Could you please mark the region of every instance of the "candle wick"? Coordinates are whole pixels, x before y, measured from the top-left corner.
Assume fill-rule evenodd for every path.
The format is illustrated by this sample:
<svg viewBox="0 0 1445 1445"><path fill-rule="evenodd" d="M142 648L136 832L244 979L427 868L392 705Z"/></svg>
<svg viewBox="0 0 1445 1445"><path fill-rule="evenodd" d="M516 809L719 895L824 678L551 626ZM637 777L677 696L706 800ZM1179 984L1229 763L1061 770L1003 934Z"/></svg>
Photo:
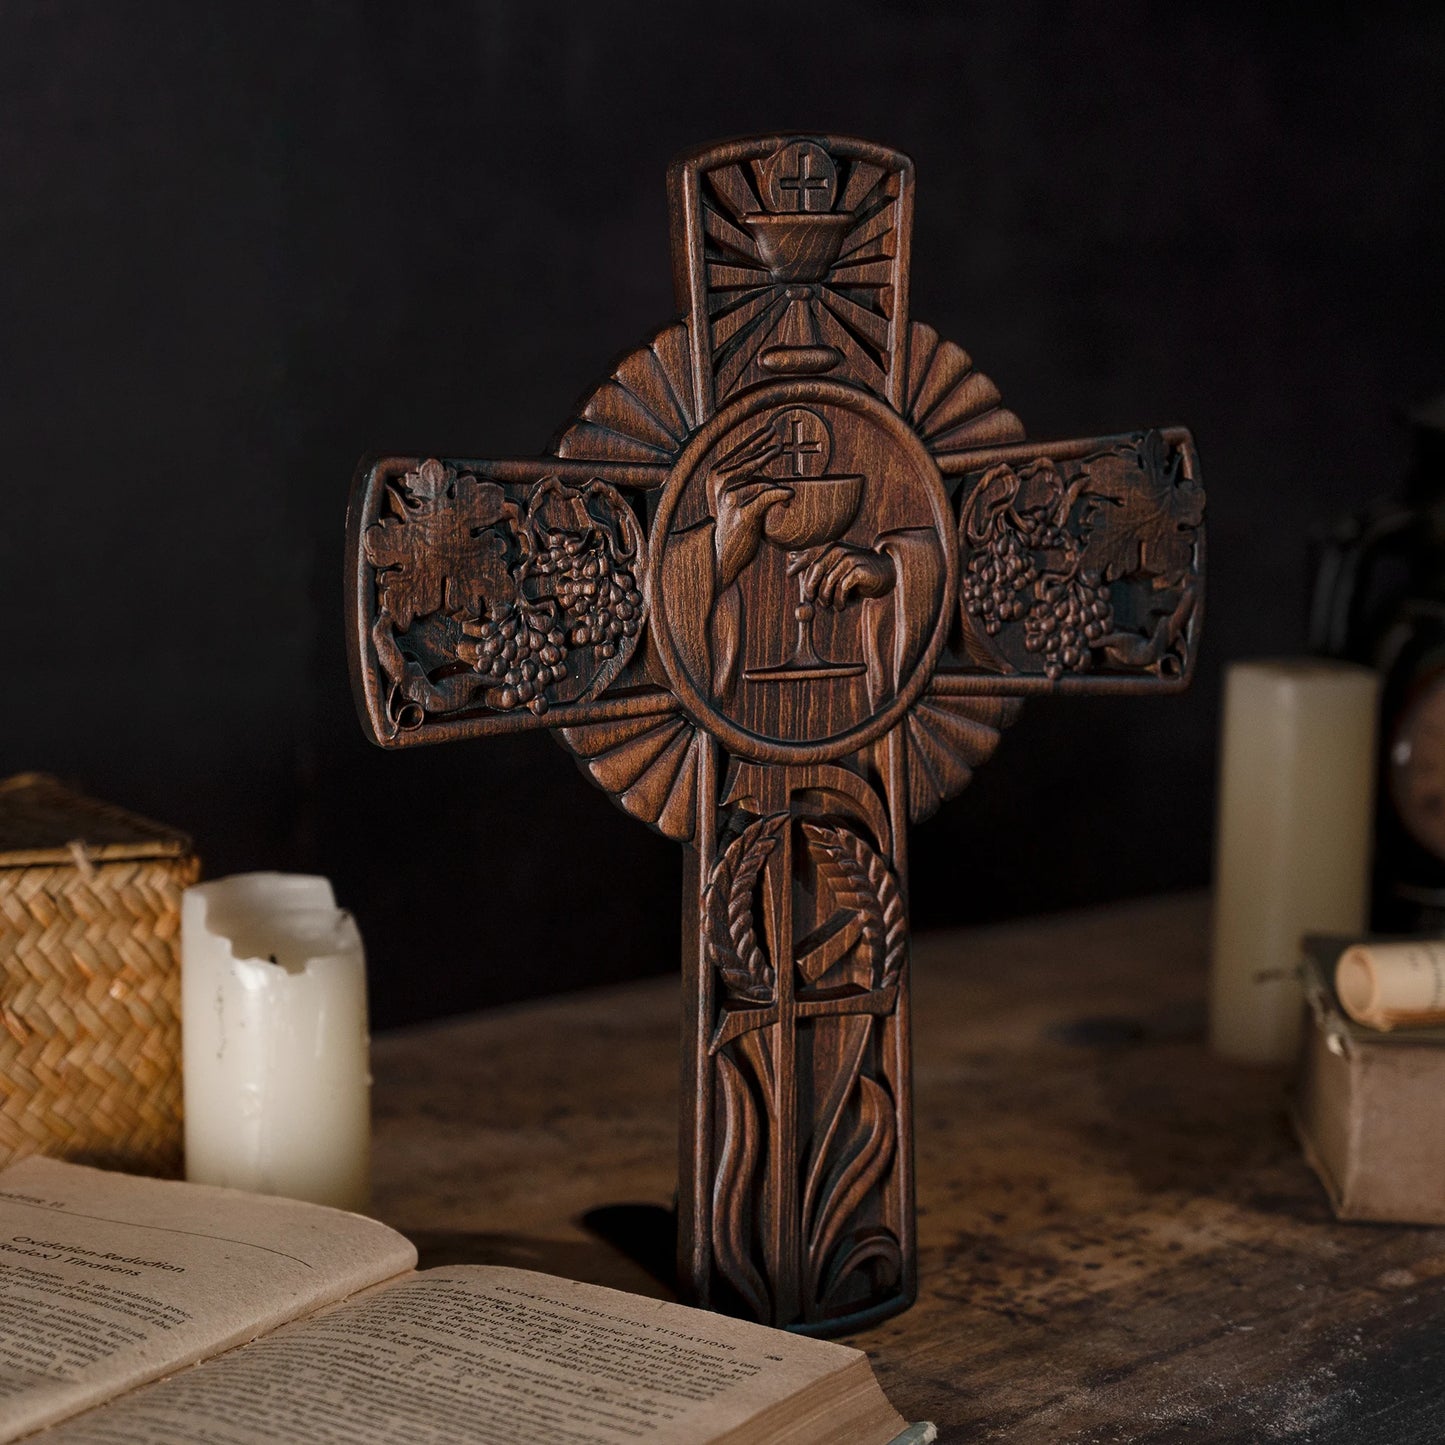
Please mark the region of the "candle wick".
<svg viewBox="0 0 1445 1445"><path fill-rule="evenodd" d="M278 959L275 953L271 953L269 956L270 963L274 965L278 965Z"/></svg>

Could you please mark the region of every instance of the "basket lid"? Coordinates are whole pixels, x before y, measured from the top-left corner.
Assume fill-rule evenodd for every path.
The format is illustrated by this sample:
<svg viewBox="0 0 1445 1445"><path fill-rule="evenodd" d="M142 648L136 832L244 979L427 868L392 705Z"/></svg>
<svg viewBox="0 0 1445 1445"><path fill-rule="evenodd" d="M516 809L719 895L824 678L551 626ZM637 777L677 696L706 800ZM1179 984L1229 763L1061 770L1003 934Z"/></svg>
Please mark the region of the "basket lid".
<svg viewBox="0 0 1445 1445"><path fill-rule="evenodd" d="M191 851L191 841L185 834L73 790L48 774L24 773L0 781L0 868L74 862L78 851L91 862L100 862L184 856Z"/></svg>

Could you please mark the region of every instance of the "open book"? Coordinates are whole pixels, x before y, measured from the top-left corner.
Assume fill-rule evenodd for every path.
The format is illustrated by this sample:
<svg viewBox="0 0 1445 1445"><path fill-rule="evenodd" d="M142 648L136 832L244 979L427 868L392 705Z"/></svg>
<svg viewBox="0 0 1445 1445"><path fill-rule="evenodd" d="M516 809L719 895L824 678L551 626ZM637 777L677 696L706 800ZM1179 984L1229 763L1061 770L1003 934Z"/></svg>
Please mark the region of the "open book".
<svg viewBox="0 0 1445 1445"><path fill-rule="evenodd" d="M510 1268L458 1267L415 1272L416 1252L405 1238L375 1221L327 1208L224 1189L132 1177L31 1158L0 1174L0 1445L40 1432L39 1445L267 1445L680 1445L882 1445L933 1440L932 1426L904 1428L859 1351L617 1291Z"/></svg>

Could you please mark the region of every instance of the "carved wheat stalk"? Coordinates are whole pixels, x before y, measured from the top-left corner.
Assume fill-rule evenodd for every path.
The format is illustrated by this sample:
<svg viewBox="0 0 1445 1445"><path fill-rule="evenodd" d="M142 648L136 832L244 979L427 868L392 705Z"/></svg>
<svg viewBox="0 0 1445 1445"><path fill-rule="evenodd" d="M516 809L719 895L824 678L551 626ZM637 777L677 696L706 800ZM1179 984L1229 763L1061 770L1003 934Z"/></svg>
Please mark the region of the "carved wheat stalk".
<svg viewBox="0 0 1445 1445"><path fill-rule="evenodd" d="M859 834L838 825L805 820L802 829L839 908L855 911L862 919L862 939L879 988L898 982L906 956L907 940L906 914L900 887L884 859Z"/></svg>
<svg viewBox="0 0 1445 1445"><path fill-rule="evenodd" d="M754 1002L770 1002L777 974L756 931L754 919L754 892L763 868L778 843L787 814L773 814L754 820L726 849L717 863L706 896L706 911L709 928L707 947L709 959L731 992Z"/></svg>

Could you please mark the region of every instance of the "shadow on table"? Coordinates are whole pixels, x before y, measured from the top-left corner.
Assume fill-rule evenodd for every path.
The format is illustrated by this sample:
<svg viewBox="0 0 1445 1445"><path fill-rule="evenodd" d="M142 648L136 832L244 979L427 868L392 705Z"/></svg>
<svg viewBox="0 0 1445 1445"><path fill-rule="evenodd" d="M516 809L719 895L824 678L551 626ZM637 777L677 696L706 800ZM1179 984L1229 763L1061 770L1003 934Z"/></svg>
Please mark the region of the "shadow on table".
<svg viewBox="0 0 1445 1445"><path fill-rule="evenodd" d="M419 1269L458 1265L503 1266L536 1271L658 1298L675 1298L673 1287L676 1228L674 1212L655 1204L616 1204L590 1210L577 1221L592 1238L559 1240L515 1234L436 1230L403 1230L418 1248Z"/></svg>
<svg viewBox="0 0 1445 1445"><path fill-rule="evenodd" d="M1305 1166L1286 1119L1286 1071L1231 1065L1209 1055L1202 1009L1195 1005L1156 1010L1136 1018L1094 1017L1065 1020L1047 1030L1046 1041L1077 1055L1078 1063L1071 1072L1065 1053L1054 1062L1060 1102L1054 1121L1075 1132L1078 1142L1073 1154L1080 1165L1124 1169L1143 1195L1207 1196L1239 1206L1309 1222L1326 1222L1330 1217L1323 1194Z"/></svg>
<svg viewBox="0 0 1445 1445"><path fill-rule="evenodd" d="M635 1265L643 1270L670 1296L674 1296L677 1273L677 1218L675 1210L652 1204L633 1203L602 1206L587 1212L579 1221L585 1229L610 1245Z"/></svg>

